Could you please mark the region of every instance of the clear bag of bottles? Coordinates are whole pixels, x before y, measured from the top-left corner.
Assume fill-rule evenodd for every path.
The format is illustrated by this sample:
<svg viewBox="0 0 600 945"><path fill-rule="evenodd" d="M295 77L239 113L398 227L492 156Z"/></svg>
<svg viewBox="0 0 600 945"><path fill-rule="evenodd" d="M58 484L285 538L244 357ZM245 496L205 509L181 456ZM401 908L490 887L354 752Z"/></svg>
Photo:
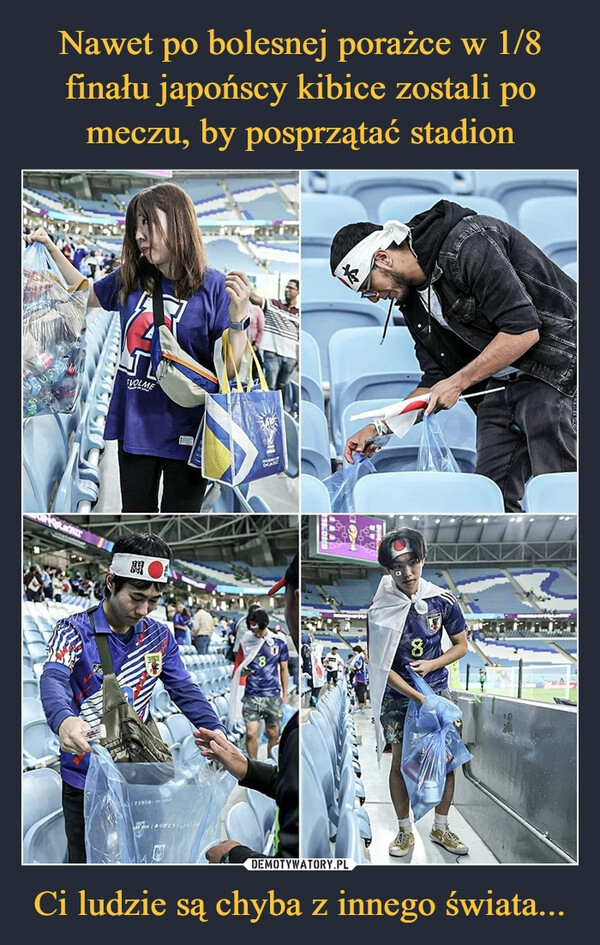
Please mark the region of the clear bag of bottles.
<svg viewBox="0 0 600 945"><path fill-rule="evenodd" d="M84 367L85 318L89 292L89 282L83 278L74 288L67 285L46 247L40 242L35 241L23 253L23 299L22 318L23 418L46 413L73 413L81 389Z"/></svg>

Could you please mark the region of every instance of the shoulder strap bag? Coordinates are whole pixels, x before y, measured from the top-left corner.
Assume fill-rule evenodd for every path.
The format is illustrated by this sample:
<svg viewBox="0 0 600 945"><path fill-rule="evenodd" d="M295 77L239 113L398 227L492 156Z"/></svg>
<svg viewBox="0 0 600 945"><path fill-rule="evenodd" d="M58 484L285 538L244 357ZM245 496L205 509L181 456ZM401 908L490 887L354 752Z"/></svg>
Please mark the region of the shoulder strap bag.
<svg viewBox="0 0 600 945"><path fill-rule="evenodd" d="M92 609L88 614L95 636L103 672L103 708L102 723L106 729L106 736L100 740L116 763L136 764L141 763L161 763L164 770L156 772L153 782L158 779L165 781L173 777L174 772L172 752L168 744L161 738L155 721L150 717L146 725L142 722L134 708L130 705L121 688L114 672L107 636L96 632Z"/></svg>

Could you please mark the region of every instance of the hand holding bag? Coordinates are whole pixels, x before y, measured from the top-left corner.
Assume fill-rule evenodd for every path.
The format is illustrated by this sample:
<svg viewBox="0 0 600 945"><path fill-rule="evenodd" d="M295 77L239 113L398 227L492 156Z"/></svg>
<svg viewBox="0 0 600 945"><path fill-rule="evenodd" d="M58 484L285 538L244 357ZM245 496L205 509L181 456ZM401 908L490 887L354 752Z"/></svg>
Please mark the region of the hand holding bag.
<svg viewBox="0 0 600 945"><path fill-rule="evenodd" d="M206 393L205 415L189 459L189 465L200 466L204 478L231 486L237 486L282 472L287 468L287 450L282 392L269 390L263 371L250 342L246 339L246 350L254 364L254 371L249 371L245 387L236 367L235 378L229 383L226 367L228 360L235 366L227 329L222 335L223 367L219 393ZM253 372L259 380L253 381Z"/></svg>

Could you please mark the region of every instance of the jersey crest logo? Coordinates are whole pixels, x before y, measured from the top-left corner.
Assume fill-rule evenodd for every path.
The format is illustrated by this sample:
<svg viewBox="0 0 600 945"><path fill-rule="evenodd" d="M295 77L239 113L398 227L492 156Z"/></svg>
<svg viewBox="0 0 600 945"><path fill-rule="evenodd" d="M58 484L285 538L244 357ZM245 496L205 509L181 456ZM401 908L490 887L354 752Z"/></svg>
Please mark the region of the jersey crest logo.
<svg viewBox="0 0 600 945"><path fill-rule="evenodd" d="M429 634L433 635L437 633L441 630L441 614L439 613L428 615L427 619L428 629Z"/></svg>
<svg viewBox="0 0 600 945"><path fill-rule="evenodd" d="M144 659L146 670L149 676L154 677L158 676L162 669L162 652L155 652L153 653L148 653L144 654Z"/></svg>

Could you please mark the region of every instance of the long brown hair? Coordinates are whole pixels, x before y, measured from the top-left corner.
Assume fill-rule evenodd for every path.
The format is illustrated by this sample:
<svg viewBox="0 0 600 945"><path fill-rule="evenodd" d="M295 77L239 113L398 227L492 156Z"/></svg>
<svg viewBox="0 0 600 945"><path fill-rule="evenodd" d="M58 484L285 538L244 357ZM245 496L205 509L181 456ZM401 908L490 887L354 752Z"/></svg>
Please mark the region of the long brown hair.
<svg viewBox="0 0 600 945"><path fill-rule="evenodd" d="M120 295L122 303L133 289L142 288L151 294L158 272L157 267L140 254L136 240L137 220L139 212L147 217L150 237L154 231L160 232L171 254L171 268L174 291L179 299L188 299L202 286L205 269L208 264L207 255L201 235L193 202L187 193L178 185L171 183L160 183L139 191L130 201L127 208L120 271L122 285ZM166 214L166 234L163 230L158 215L159 210Z"/></svg>

